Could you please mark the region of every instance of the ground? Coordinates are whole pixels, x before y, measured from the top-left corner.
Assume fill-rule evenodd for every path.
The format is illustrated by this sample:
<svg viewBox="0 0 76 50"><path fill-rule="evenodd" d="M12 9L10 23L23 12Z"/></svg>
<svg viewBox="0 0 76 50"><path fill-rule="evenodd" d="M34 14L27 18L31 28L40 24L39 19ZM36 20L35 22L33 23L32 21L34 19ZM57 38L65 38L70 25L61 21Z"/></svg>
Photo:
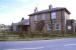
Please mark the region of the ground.
<svg viewBox="0 0 76 50"><path fill-rule="evenodd" d="M63 39L58 39L48 40L44 40L30 41L5 41L7 42L3 41L5 42L0 42L0 50L76 50L76 38L61 38Z"/></svg>

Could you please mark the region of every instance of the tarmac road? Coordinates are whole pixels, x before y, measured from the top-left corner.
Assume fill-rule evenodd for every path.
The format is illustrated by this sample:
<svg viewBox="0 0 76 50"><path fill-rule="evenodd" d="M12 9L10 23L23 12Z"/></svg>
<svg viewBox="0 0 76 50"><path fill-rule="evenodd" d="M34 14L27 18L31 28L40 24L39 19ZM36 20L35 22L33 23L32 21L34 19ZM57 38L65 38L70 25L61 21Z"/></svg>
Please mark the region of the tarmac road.
<svg viewBox="0 0 76 50"><path fill-rule="evenodd" d="M76 38L63 38L65 39L60 39L48 40L44 40L30 41L12 41L4 42L0 42L0 50L76 50Z"/></svg>

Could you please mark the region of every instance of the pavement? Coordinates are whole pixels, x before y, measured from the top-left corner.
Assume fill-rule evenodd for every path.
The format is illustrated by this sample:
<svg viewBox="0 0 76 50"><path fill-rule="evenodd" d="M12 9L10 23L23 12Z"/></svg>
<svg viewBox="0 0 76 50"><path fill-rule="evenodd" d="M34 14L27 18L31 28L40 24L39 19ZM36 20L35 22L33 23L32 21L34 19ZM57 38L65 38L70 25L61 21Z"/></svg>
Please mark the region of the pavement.
<svg viewBox="0 0 76 50"><path fill-rule="evenodd" d="M31 41L5 41L7 42L3 41L5 42L0 42L0 50L76 50L76 38L62 38L64 39L59 39L49 40L45 40Z"/></svg>

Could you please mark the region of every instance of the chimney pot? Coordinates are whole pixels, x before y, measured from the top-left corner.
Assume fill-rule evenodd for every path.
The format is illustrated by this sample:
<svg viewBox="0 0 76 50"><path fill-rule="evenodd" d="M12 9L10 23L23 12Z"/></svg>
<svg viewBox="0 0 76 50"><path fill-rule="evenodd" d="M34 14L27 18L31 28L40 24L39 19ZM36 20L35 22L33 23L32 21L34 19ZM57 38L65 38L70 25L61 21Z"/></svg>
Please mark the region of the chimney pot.
<svg viewBox="0 0 76 50"><path fill-rule="evenodd" d="M37 12L38 12L38 8L36 7L35 6L34 13Z"/></svg>
<svg viewBox="0 0 76 50"><path fill-rule="evenodd" d="M54 7L52 5L49 5L49 10L50 10Z"/></svg>

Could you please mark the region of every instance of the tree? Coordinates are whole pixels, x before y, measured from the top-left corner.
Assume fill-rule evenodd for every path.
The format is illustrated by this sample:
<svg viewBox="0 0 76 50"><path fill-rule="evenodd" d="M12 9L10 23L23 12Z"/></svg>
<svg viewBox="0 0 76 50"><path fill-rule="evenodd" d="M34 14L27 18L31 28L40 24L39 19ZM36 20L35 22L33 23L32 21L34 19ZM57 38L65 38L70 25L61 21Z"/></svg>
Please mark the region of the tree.
<svg viewBox="0 0 76 50"><path fill-rule="evenodd" d="M41 32L45 24L43 20L42 20L37 23L36 24L36 30Z"/></svg>

